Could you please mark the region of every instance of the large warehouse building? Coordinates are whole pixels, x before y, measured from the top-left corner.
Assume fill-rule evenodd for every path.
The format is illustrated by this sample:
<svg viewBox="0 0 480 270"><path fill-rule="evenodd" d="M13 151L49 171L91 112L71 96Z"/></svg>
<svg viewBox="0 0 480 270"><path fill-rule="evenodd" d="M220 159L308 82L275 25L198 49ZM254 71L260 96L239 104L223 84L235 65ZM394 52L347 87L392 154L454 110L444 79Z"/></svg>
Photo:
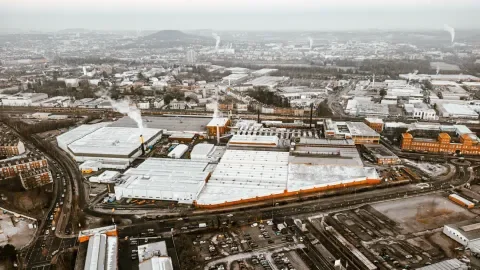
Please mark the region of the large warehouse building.
<svg viewBox="0 0 480 270"><path fill-rule="evenodd" d="M83 125L77 128L67 132L57 137L58 146L71 155L77 162L82 162L92 160L102 162L104 168L124 168L144 151L147 147L156 143L162 137L162 133L159 129L143 128L145 129L106 126L106 122L94 125ZM144 146L142 143L141 134L143 137Z"/></svg>
<svg viewBox="0 0 480 270"><path fill-rule="evenodd" d="M197 161L185 159L151 158L141 164L136 168L131 168L125 172L115 187L115 193L117 200L124 198L137 198L161 200L176 201L183 203L190 204L194 202L203 188L211 173L206 170L208 165L208 161Z"/></svg>
<svg viewBox="0 0 480 270"><path fill-rule="evenodd" d="M296 154L286 152L270 151L259 151L227 150L220 162L213 172L211 177L196 201L197 207L212 208L265 200L297 195L301 193L308 193L365 184L378 184L380 180L375 168L364 168L355 148L322 149L332 154L330 159L323 153L314 153L310 152L308 158L300 152ZM338 151L344 151L340 155ZM321 155L325 158L317 158Z"/></svg>

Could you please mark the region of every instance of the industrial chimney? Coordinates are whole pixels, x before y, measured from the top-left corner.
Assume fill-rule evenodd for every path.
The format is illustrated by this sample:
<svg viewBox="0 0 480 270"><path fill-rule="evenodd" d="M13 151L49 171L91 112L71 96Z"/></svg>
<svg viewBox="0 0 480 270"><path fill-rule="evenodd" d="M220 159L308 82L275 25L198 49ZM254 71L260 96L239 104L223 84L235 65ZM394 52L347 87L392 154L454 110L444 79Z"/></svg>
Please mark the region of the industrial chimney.
<svg viewBox="0 0 480 270"><path fill-rule="evenodd" d="M142 151L142 155L146 154L145 153L145 147L143 135L140 135L140 140L141 144L140 146Z"/></svg>

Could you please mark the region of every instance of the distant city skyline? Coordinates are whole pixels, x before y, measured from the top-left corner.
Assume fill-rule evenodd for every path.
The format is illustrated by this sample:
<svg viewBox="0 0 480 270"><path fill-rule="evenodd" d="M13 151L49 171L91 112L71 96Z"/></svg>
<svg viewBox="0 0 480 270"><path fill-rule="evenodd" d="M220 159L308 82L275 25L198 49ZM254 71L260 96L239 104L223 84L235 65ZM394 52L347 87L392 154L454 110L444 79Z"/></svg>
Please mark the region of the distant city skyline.
<svg viewBox="0 0 480 270"><path fill-rule="evenodd" d="M360 1L348 0L327 0L323 1L307 0L300 1L278 0L264 0L260 1L246 0L234 0L230 1L208 0L201 1L181 0L176 1L170 0L163 1L141 0L134 1L120 0L108 0L98 1L90 0L76 1L46 0L42 1L26 0L19 0L0 3L0 28L48 31L70 28L82 28L100 30L151 30L174 29L184 30L201 29L232 30L302 30L310 31L321 30L353 30L376 29L409 30L442 29L444 24L448 24L457 29L480 29L480 1L472 0L460 0L456 1L446 0L417 0L391 1L369 0Z"/></svg>

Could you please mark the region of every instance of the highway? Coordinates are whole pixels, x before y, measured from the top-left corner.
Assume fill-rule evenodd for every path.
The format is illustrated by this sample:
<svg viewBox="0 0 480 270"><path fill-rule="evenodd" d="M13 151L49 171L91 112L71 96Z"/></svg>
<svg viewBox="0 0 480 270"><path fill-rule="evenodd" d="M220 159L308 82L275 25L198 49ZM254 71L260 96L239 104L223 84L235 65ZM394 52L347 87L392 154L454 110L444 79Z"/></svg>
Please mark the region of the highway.
<svg viewBox="0 0 480 270"><path fill-rule="evenodd" d="M65 231L66 227L71 226L69 220L73 216L78 214L71 209L72 196L71 195L71 187L72 177L65 168L64 161L70 159L65 159L60 155L48 155L45 147L45 143L40 141L34 137L27 138L17 133L17 135L22 139L25 144L26 148L30 149L33 153L45 156L48 161L50 170L53 178L53 199L45 215L39 220L37 229L34 240L27 246L20 250L20 264L23 268L30 269L50 269L52 254L76 245L76 235L71 233L71 229Z"/></svg>

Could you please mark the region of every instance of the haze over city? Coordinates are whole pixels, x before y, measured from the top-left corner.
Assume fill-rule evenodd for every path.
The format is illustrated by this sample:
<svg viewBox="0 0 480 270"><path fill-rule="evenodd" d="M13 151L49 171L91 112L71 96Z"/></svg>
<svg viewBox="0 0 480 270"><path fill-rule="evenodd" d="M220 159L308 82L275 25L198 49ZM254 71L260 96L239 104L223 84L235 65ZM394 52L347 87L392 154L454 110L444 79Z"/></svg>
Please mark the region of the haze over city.
<svg viewBox="0 0 480 270"><path fill-rule="evenodd" d="M99 0L0 0L0 269L67 270L375 270L480 270L480 1L476 0L296 0Z"/></svg>
<svg viewBox="0 0 480 270"><path fill-rule="evenodd" d="M21 0L19 1L4 1L0 2L1 27L26 30L59 30L67 28L84 28L100 30L127 30L198 29L235 30L323 30L362 30L369 29L412 30L439 29L444 23L453 24L456 28L469 29L480 27L480 19L476 15L480 10L480 2L473 0L452 1L448 0L434 1L429 0L385 1L374 0L360 1L347 0L337 1L315 1L311 0L301 1L274 1L270 0L262 1L218 1L214 0L204 1L157 1L143 0L132 2L126 0L118 1L106 1L80 0L69 1L51 0L43 1Z"/></svg>

